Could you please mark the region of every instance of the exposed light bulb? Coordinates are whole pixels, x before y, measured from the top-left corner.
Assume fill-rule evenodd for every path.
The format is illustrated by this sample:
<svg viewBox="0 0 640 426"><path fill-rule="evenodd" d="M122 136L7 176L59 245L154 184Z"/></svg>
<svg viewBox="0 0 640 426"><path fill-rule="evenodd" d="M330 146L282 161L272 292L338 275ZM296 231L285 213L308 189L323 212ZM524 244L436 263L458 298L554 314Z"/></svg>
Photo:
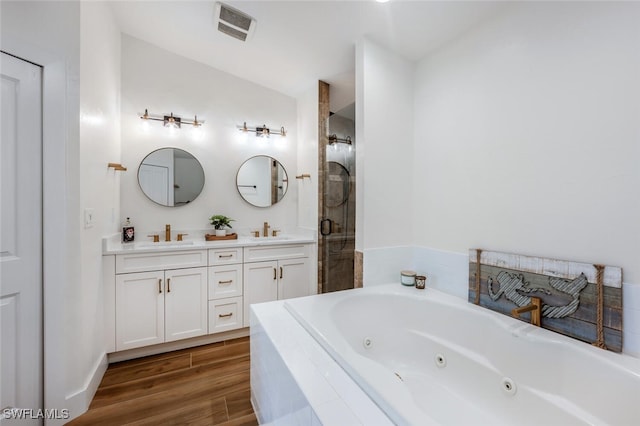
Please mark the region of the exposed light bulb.
<svg viewBox="0 0 640 426"><path fill-rule="evenodd" d="M203 139L204 133L201 125L195 126L195 124L192 128L191 133L192 138L197 141L199 141Z"/></svg>

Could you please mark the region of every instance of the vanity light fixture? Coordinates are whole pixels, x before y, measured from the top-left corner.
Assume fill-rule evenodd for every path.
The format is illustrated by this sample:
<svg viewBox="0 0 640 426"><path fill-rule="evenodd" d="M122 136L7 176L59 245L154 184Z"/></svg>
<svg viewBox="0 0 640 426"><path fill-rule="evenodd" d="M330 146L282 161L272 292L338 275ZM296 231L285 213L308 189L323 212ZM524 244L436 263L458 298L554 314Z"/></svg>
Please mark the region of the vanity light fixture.
<svg viewBox="0 0 640 426"><path fill-rule="evenodd" d="M195 116L193 121L185 120L180 117L174 116L172 112L169 116L165 115L162 118L150 116L146 108L144 114L139 117L143 120L162 121L165 127L176 128L181 128L182 124L187 124L191 125L195 128L201 127L204 122L197 119L197 115Z"/></svg>
<svg viewBox="0 0 640 426"><path fill-rule="evenodd" d="M333 134L328 136L330 146L336 143L344 143L350 145L352 145L352 141L350 136L346 136L346 138L338 138L336 134Z"/></svg>
<svg viewBox="0 0 640 426"><path fill-rule="evenodd" d="M279 132L271 131L264 123L263 126L257 126L254 131L253 127L248 129L246 121L243 125L239 127L239 130L245 132L255 132L256 136L267 137L271 135L279 135L285 137L286 135L286 129L282 126Z"/></svg>

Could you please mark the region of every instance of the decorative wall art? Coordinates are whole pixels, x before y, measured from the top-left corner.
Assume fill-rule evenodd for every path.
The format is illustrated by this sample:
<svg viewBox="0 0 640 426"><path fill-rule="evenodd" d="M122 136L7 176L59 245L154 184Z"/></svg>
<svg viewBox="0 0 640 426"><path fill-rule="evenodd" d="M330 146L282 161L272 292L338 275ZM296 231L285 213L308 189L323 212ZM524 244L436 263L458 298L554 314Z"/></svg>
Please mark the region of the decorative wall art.
<svg viewBox="0 0 640 426"><path fill-rule="evenodd" d="M622 352L622 270L618 267L567 261L474 249L469 250L469 302L512 316L512 309L526 307L531 304L534 297L541 299L541 327L578 339L615 352ZM530 313L524 313L520 316L523 321L528 321Z"/></svg>

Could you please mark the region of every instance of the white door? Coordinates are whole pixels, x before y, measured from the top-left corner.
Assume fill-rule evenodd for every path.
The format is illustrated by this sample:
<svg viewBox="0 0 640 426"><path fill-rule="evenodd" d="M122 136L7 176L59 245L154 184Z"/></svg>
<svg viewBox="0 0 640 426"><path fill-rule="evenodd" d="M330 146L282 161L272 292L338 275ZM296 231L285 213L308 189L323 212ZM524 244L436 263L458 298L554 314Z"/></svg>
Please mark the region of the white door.
<svg viewBox="0 0 640 426"><path fill-rule="evenodd" d="M310 278L310 271L308 258L299 258L301 259L279 260L279 268L278 299L286 299L311 295L309 286Z"/></svg>
<svg viewBox="0 0 640 426"><path fill-rule="evenodd" d="M243 322L245 327L249 327L250 309L250 304L259 303L277 300L278 296L277 277L277 269L278 263L275 261L266 261L264 262L244 263L244 299L243 314L244 318Z"/></svg>
<svg viewBox="0 0 640 426"><path fill-rule="evenodd" d="M116 275L116 350L120 351L164 342L164 309L165 287L163 270L148 272L132 273Z"/></svg>
<svg viewBox="0 0 640 426"><path fill-rule="evenodd" d="M141 164L139 170L139 183L144 193L150 198L159 204L167 206L173 206L173 200L171 195L174 191L170 191L169 180L169 168L153 165Z"/></svg>
<svg viewBox="0 0 640 426"><path fill-rule="evenodd" d="M207 294L207 268L201 267L165 271L165 341L168 342L207 334L208 323L207 314L208 305Z"/></svg>
<svg viewBox="0 0 640 426"><path fill-rule="evenodd" d="M42 120L41 68L3 53L0 60L1 86L1 108L0 119L1 139L0 162L0 357L0 410L8 406L29 409L43 408L42 309ZM38 420L18 420L21 425L39 424Z"/></svg>

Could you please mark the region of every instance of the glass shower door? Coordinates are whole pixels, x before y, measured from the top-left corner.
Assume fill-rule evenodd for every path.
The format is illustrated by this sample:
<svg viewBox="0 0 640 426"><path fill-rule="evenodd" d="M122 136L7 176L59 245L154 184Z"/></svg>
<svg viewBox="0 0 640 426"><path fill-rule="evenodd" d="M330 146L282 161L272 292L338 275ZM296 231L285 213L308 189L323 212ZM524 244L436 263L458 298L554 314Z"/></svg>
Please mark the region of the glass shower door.
<svg viewBox="0 0 640 426"><path fill-rule="evenodd" d="M324 186L322 212L320 227L320 249L322 253L322 292L330 292L354 288L355 215L355 144L354 140L355 126L353 119L338 112L329 118L329 127L328 143L325 149Z"/></svg>

